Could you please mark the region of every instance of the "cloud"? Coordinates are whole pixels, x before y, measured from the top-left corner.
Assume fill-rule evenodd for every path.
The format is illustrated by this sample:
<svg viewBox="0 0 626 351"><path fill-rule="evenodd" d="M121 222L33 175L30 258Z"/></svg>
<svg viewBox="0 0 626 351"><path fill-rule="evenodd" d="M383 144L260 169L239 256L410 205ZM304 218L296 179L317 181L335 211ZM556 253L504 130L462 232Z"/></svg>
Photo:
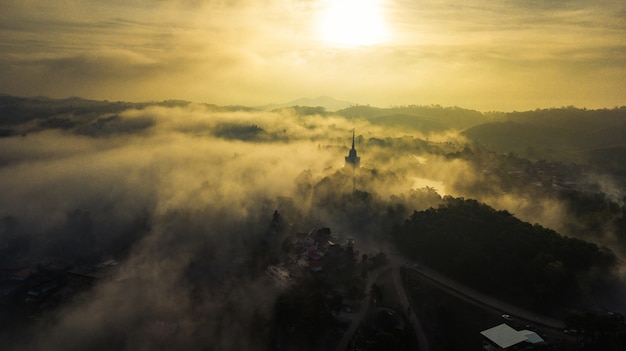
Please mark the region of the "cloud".
<svg viewBox="0 0 626 351"><path fill-rule="evenodd" d="M77 96L115 100L149 100L175 98L230 104L258 105L309 96L331 94L343 99L386 106L390 104L435 103L493 110L579 105L590 107L610 107L621 104L619 93L623 88L623 62L624 6L617 2L507 2L496 5L477 0L462 5L437 2L387 1L383 11L389 24L390 40L378 46L345 49L329 47L317 38L315 21L323 7L319 2L274 0L261 2L240 1L100 2L69 1L33 2L7 1L0 16L1 72L5 78L0 84L0 90L17 95Z"/></svg>

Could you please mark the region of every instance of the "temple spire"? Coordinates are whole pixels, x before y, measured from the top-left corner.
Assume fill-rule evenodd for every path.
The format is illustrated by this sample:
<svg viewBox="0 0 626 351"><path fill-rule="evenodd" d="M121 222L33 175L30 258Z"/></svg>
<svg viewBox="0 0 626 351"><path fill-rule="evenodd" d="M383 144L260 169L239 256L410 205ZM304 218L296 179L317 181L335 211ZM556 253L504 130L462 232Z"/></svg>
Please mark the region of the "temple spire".
<svg viewBox="0 0 626 351"><path fill-rule="evenodd" d="M360 163L360 157L357 156L357 152L355 148L355 131L353 128L352 147L350 151L349 150L349 155L345 157L345 159L346 165L350 164L354 167L359 167Z"/></svg>
<svg viewBox="0 0 626 351"><path fill-rule="evenodd" d="M355 130L353 127L353 132L352 145L352 149L355 149Z"/></svg>

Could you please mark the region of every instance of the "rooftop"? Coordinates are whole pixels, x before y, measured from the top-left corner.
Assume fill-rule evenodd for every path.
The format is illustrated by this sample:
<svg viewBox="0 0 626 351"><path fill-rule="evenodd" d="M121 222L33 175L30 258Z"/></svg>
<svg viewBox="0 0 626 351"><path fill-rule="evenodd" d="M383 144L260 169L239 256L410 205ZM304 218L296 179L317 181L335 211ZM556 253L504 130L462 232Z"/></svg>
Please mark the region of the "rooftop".
<svg viewBox="0 0 626 351"><path fill-rule="evenodd" d="M497 326L483 331L480 333L501 348L505 349L512 346L528 340L527 337L522 334L508 325L506 324L501 324Z"/></svg>

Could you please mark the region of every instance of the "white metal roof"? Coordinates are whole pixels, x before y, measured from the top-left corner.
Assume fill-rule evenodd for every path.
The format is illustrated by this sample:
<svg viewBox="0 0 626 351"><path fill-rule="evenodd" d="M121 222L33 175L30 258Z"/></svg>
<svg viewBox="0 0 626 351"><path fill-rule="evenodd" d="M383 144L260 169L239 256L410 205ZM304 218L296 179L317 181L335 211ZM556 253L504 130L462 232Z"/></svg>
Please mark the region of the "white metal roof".
<svg viewBox="0 0 626 351"><path fill-rule="evenodd" d="M526 336L507 325L503 323L495 327L486 330L481 332L481 334L490 340L501 348L507 348L517 344L528 340Z"/></svg>

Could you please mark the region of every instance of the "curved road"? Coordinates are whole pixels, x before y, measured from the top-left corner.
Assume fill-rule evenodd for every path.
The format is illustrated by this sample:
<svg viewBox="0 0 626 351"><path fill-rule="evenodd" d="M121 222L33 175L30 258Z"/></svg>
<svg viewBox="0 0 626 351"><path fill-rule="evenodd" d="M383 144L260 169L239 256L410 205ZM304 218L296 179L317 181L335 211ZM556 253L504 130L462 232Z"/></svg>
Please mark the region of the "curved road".
<svg viewBox="0 0 626 351"><path fill-rule="evenodd" d="M391 249L388 242L386 245L379 248L378 251L383 251L393 266L399 268L403 266L410 269L437 284L439 287L447 290L459 297L467 300L476 304L484 306L535 324L554 329L561 330L565 327L563 321L535 313L492 297L451 279L440 273L430 268L412 262L403 255Z"/></svg>
<svg viewBox="0 0 626 351"><path fill-rule="evenodd" d="M553 318L541 315L510 304L470 288L443 275L429 268L420 266L413 266L405 265L405 266L434 282L441 287L445 288L458 296L469 300L473 302L499 311L533 323L539 325L555 329L564 330L564 325L563 321Z"/></svg>
<svg viewBox="0 0 626 351"><path fill-rule="evenodd" d="M535 313L510 304L470 288L443 275L427 267L408 264L406 258L400 254L389 251L385 252L391 264L394 284L402 306L410 306L402 281L400 270L403 266L419 274L460 298L467 300L475 304L484 306L535 324L563 331L564 325L563 321ZM351 323L349 329L345 332L341 341L337 346L336 351L345 351L349 343L369 308L367 296L361 302L361 308L358 314L350 315ZM409 318L415 329L420 351L429 351L427 339L412 308L409 314ZM366 285L368 291L383 271L390 267L386 266L378 269L370 273Z"/></svg>

